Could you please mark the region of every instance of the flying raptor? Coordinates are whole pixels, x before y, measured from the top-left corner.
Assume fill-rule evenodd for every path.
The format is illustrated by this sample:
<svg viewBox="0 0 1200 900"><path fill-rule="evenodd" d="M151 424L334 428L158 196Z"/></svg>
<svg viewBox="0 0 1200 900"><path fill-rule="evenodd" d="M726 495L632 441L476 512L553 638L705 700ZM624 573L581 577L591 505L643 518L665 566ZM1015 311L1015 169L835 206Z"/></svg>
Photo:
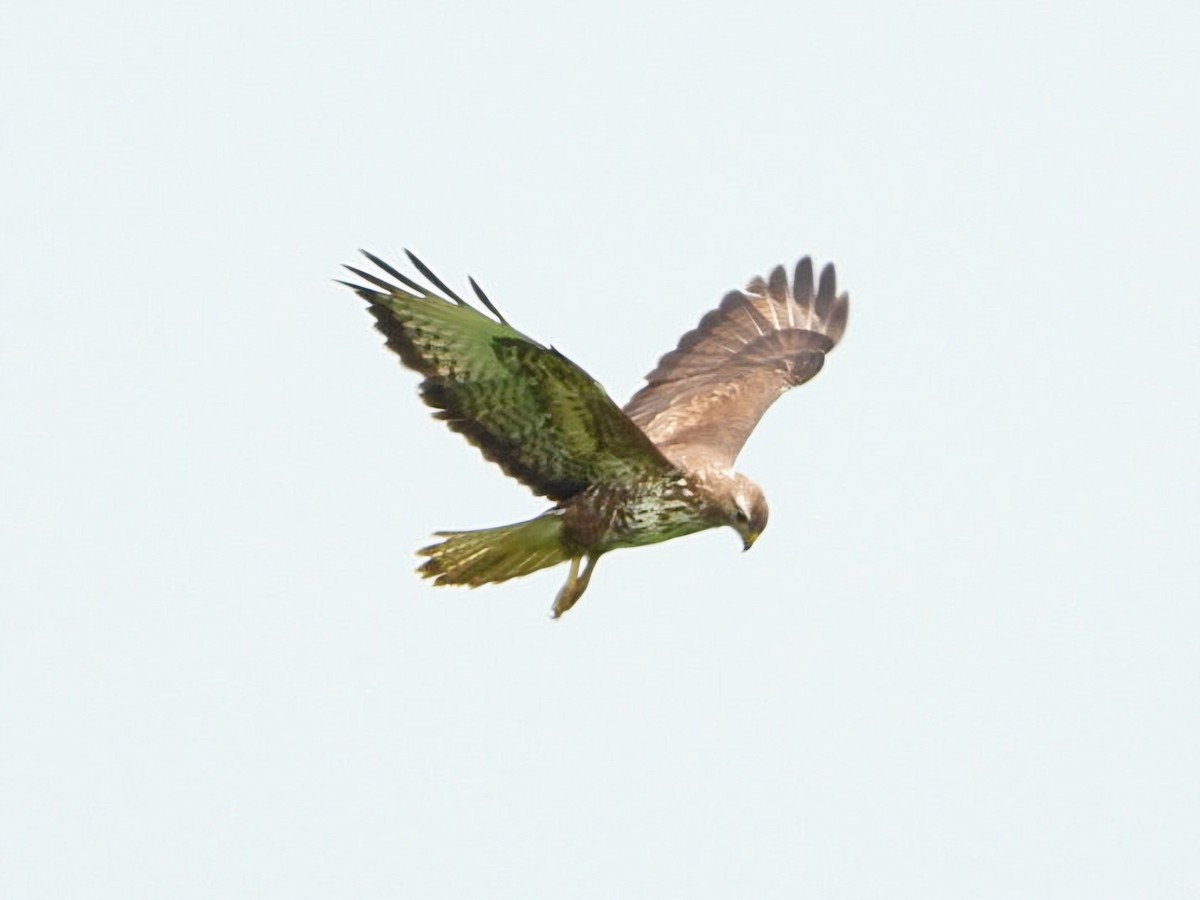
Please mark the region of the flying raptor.
<svg viewBox="0 0 1200 900"><path fill-rule="evenodd" d="M733 527L748 550L767 525L768 507L761 488L733 468L738 453L766 409L784 392L815 377L846 327L849 297L837 292L834 267L826 264L814 289L813 265L807 256L796 264L791 281L782 265L730 293L647 374L647 383L621 409L583 369L557 351L512 328L472 278L468 282L490 317L466 302L407 250L412 265L441 295L418 283L378 257L362 251L385 277L346 265L364 284L344 283L365 300L388 347L424 378L419 392L436 414L512 477L555 504L529 521L481 530L436 533L442 541L418 551L427 558L418 571L438 584L469 585L500 582L569 560L570 572L551 609L556 619L584 594L599 557L612 550L655 543L718 526Z"/></svg>

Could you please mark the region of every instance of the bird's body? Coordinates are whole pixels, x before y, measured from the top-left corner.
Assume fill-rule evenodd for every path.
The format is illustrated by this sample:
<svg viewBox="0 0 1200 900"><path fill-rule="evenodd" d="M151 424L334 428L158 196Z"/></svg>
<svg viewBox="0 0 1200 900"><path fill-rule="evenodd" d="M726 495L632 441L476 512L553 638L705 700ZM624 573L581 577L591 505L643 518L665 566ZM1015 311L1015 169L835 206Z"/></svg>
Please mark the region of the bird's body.
<svg viewBox="0 0 1200 900"><path fill-rule="evenodd" d="M815 293L810 261L800 260L791 285L781 266L766 279L753 279L744 292L732 292L667 354L623 410L575 363L513 329L473 281L472 286L495 320L483 315L456 295L410 253L415 268L453 300L432 293L373 255L365 255L399 285L359 269L347 267L374 287L349 284L367 302L379 329L405 364L424 375L421 394L451 429L461 433L507 473L556 503L536 519L497 528L439 534L443 541L419 551L428 558L418 571L440 584L478 585L516 577L569 560L571 572L552 609L557 618L585 591L598 558L611 550L656 543L714 527L734 527L748 550L767 523L767 504L759 487L732 468L736 454L767 407L784 391L813 377L845 328L849 297L837 294L832 266L826 266Z"/></svg>
<svg viewBox="0 0 1200 900"><path fill-rule="evenodd" d="M601 552L656 543L693 533L724 523L724 517L715 505L702 502L707 495L700 475L672 472L663 478L628 486L596 486L561 504L565 539L574 547L582 549L593 548Z"/></svg>

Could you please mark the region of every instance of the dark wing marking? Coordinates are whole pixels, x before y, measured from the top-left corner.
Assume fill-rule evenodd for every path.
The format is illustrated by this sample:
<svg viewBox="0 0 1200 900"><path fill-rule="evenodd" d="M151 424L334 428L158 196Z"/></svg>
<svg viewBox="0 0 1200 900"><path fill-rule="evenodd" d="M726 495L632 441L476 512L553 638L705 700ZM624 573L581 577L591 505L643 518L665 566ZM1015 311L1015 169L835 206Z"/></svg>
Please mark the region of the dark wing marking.
<svg viewBox="0 0 1200 900"><path fill-rule="evenodd" d="M387 344L405 364L425 377L420 389L424 399L453 430L463 434L488 459L539 494L561 501L596 483L629 483L642 478L672 476L674 467L589 375L553 348L544 347L508 325L473 281L476 294L499 321L489 318L459 298L410 253L414 267L455 301L432 293L375 256L363 253L398 285L358 268L346 267L373 288L342 281L366 301Z"/></svg>
<svg viewBox="0 0 1200 900"><path fill-rule="evenodd" d="M812 262L806 257L797 264L791 286L782 265L775 268L767 279L753 278L744 291L729 292L718 307L704 316L697 328L682 337L676 349L665 355L647 378L647 385L635 394L623 409L672 461L689 468L713 465L728 469L767 408L785 391L814 377L846 328L849 299L847 294L837 295L835 270L830 263L822 271L818 290L814 291Z"/></svg>

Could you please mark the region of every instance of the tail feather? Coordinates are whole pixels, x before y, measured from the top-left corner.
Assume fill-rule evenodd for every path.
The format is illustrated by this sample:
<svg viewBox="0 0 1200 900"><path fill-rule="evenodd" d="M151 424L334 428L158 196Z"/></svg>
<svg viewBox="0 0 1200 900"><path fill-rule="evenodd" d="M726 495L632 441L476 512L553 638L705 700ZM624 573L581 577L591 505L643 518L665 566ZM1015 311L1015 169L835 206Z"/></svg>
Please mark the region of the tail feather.
<svg viewBox="0 0 1200 900"><path fill-rule="evenodd" d="M501 527L459 532L437 532L443 541L419 550L419 554L428 558L417 571L426 578L433 578L438 585L468 585L472 587L491 582L502 582L566 561L569 557L562 543L562 521L558 515L548 513L531 520Z"/></svg>

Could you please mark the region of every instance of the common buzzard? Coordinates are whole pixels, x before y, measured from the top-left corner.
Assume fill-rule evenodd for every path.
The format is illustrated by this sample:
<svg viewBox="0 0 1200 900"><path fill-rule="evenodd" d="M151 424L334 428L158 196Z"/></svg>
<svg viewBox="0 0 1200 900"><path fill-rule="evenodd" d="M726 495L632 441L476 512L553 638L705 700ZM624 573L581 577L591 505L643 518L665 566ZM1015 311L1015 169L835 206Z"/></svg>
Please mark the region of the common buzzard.
<svg viewBox="0 0 1200 900"><path fill-rule="evenodd" d="M475 585L500 582L569 560L571 571L551 610L555 619L575 604L586 589L599 557L613 549L650 544L719 526L732 526L748 550L767 525L768 507L760 487L733 469L736 456L766 409L785 391L814 377L846 328L849 295L837 293L834 267L826 264L814 291L813 265L807 256L796 265L791 283L782 265L730 293L667 353L622 410L578 364L511 327L474 280L468 281L491 318L465 302L407 250L410 263L445 297L429 290L374 255L362 253L394 282L350 265L346 267L369 286L343 282L366 301L387 344L407 366L422 374L421 396L453 430L463 434L488 459L555 505L534 519L497 528L436 534L443 540L418 552L428 558L418 571L438 584Z"/></svg>

